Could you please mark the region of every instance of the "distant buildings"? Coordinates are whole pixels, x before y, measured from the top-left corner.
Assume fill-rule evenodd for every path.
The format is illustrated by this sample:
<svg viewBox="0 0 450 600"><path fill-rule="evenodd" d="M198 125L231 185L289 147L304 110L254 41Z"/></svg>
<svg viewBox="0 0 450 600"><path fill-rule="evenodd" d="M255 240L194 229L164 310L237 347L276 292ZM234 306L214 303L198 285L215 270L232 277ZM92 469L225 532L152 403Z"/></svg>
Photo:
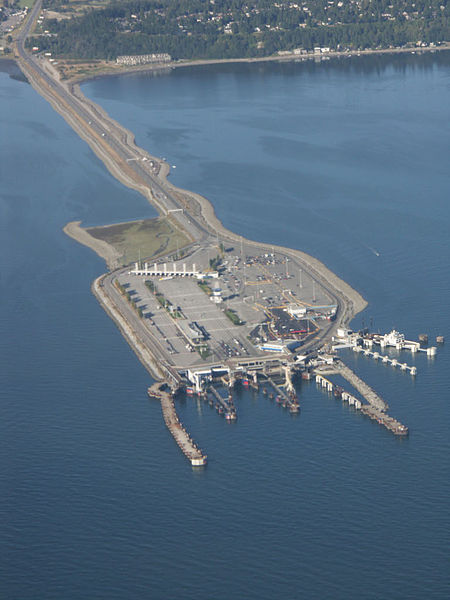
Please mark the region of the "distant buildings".
<svg viewBox="0 0 450 600"><path fill-rule="evenodd" d="M156 53L158 54L134 55L130 55L118 56L116 59L116 63L122 65L133 66L154 63L166 63L171 61L171 56L166 53Z"/></svg>

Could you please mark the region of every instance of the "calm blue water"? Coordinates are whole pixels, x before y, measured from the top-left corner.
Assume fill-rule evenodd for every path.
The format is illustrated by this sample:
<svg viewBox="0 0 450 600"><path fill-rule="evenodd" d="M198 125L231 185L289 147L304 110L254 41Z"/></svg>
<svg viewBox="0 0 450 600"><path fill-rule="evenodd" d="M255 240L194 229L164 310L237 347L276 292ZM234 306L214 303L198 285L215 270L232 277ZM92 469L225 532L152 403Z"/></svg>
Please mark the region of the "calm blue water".
<svg viewBox="0 0 450 600"><path fill-rule="evenodd" d="M78 218L92 225L155 214L141 197L119 185L58 115L27 85L0 73L1 340L0 431L0 597L8 599L268 599L443 599L449 596L448 554L449 522L449 353L445 345L435 359L404 357L419 368L417 380L349 353L344 358L391 403L391 412L412 428L409 440L399 440L307 383L298 388L303 412L294 419L262 397L244 391L238 399L239 422L231 427L211 410L190 400L180 404L180 414L197 441L209 452L209 468L193 473L163 425L159 406L145 398L149 377L88 290L91 282L104 268L100 259L62 234L64 223ZM352 60L318 65L267 65L188 69L156 78L141 75L101 80L84 85L84 91L137 134L137 142L176 165L172 180L210 198L224 224L248 237L301 248L317 256L364 294L370 304L362 318L384 331L394 325L412 338L421 332L449 334L449 179L450 56L444 55Z"/></svg>

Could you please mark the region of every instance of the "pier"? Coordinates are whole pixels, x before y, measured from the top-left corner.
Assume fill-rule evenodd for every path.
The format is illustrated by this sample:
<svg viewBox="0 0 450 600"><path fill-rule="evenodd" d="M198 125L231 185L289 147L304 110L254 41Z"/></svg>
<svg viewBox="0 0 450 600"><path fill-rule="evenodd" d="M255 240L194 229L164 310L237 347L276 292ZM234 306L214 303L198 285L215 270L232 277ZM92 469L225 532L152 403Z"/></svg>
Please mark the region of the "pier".
<svg viewBox="0 0 450 600"><path fill-rule="evenodd" d="M270 376L267 376L267 380L277 394L276 401L280 404L285 408L288 408L291 413L298 413L300 409L299 404L297 398L294 393L286 393L281 387L276 384Z"/></svg>
<svg viewBox="0 0 450 600"><path fill-rule="evenodd" d="M386 355L383 355L378 352L365 349L360 346L353 346L353 351L358 353L362 353L363 355L380 361L384 364L390 365L394 367L399 367L403 371L409 371L411 375L415 376L417 373L417 368L414 366L410 366L406 363L402 363L397 360Z"/></svg>
<svg viewBox="0 0 450 600"><path fill-rule="evenodd" d="M211 385L208 389L209 392L213 394L217 401L216 406L219 414L224 414L226 421L234 421L237 419L237 415L236 410L234 406L231 394L229 394L228 399L223 398L219 393L215 387Z"/></svg>
<svg viewBox="0 0 450 600"><path fill-rule="evenodd" d="M37 0L16 39L17 59L29 81L83 138L118 180L139 192L155 206L160 215L170 216L171 224L190 240L180 257L172 251L158 257L158 262L148 256L133 265L116 269L119 258L111 259L103 246L78 232L75 238L94 249L116 266L95 284L96 296L142 361L155 377L165 380L175 391L191 382L199 394L218 371L229 372L231 381L237 374L285 372L286 382L280 387L270 380L280 404L293 412L298 412L299 407L291 379L291 371L312 367L311 362L336 331L348 332L347 323L367 305L362 297L315 258L291 249L247 240L223 227L206 199L171 185L167 180L168 166L135 145L133 134L114 121L98 106L83 95L79 88L60 80L52 70L43 68L41 60L25 51L25 40L41 10L42 2ZM185 430L177 416L172 396L162 382L149 387L149 395L160 400L166 425L182 451L194 466L205 465L206 458ZM388 406L363 382L352 373L349 380L374 408L383 412ZM371 342L419 351L417 343L410 343L395 331ZM158 296L146 284L145 278L160 278ZM219 306L222 295L227 300L226 311ZM436 348L427 348L426 353L432 357ZM213 286L197 283L207 278ZM269 344L269 348L261 349L261 342ZM348 395L347 400L355 402L354 396Z"/></svg>
<svg viewBox="0 0 450 600"><path fill-rule="evenodd" d="M148 396L160 400L164 420L166 425L180 449L193 466L197 467L206 465L207 461L207 457L198 447L187 432L178 417L172 397L170 393L162 390L165 384L160 382L156 382L152 386L148 388Z"/></svg>
<svg viewBox="0 0 450 600"><path fill-rule="evenodd" d="M339 374L351 384L361 395L365 399L367 403L375 408L384 412L388 409L388 404L368 385L361 379L348 367L341 361L336 361L331 365L320 367L315 370L316 376L316 381L329 391L333 391L335 385L323 376L327 374Z"/></svg>
<svg viewBox="0 0 450 600"><path fill-rule="evenodd" d="M316 374L316 381L321 387L326 389L329 392L333 392L336 398L340 398L344 401L348 402L350 405L355 407L355 409L360 410L362 407L362 402L354 396L349 393L338 386L334 384L322 375L320 374Z"/></svg>
<svg viewBox="0 0 450 600"><path fill-rule="evenodd" d="M368 403L368 404L381 411L386 411L390 406L367 384L360 378L348 367L341 361L337 361L335 364L338 373L352 385Z"/></svg>
<svg viewBox="0 0 450 600"><path fill-rule="evenodd" d="M371 419L376 421L383 426L396 435L406 436L409 432L408 427L402 424L398 421L389 415L370 406L363 406L360 411Z"/></svg>
<svg viewBox="0 0 450 600"><path fill-rule="evenodd" d="M378 395L350 369L340 361L334 364L316 371L315 379L320 386L327 391L333 393L336 398L340 398L353 406L363 414L376 421L383 426L396 435L401 436L406 436L409 432L408 427L404 425L386 413L388 404ZM347 380L361 395L366 400L368 404L364 404L357 398L325 377L325 374L339 374Z"/></svg>

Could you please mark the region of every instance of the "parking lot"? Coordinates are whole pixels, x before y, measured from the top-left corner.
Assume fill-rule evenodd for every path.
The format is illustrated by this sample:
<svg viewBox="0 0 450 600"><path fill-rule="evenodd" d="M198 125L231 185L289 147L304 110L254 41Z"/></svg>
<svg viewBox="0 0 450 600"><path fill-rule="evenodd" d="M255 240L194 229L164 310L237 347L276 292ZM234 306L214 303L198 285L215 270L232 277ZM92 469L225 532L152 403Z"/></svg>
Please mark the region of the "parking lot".
<svg viewBox="0 0 450 600"><path fill-rule="evenodd" d="M154 275L147 269L144 275L122 273L119 279L143 314L143 323L162 345L173 365L182 368L201 366L204 362L225 361L230 358L267 355L258 346L263 342L292 338L301 341L319 328L321 319L330 317L325 313L332 301L324 289L296 264L281 253L250 254L248 249L242 247L242 253L234 251L224 252L219 258L216 247L197 248L190 257L178 262L162 263L161 268L152 267ZM193 276L178 276L184 272L198 273L200 269L204 274L202 279ZM296 313L301 313L303 321L296 322ZM217 271L207 268L212 263ZM262 329L258 326L266 322Z"/></svg>
<svg viewBox="0 0 450 600"><path fill-rule="evenodd" d="M144 278L123 274L119 279L143 313L143 324L150 328L163 344L174 364L186 366L201 365L203 361L193 342L186 337L186 332L193 323L205 332L204 343L208 348L208 360L222 360L235 356L247 356L261 353L248 341L247 336L252 325L247 323L241 326L234 325L224 312L226 303L214 304L208 295L199 287L197 280L188 278L166 279L154 278L153 284L158 293L170 302L172 312L161 305L154 293L146 286Z"/></svg>

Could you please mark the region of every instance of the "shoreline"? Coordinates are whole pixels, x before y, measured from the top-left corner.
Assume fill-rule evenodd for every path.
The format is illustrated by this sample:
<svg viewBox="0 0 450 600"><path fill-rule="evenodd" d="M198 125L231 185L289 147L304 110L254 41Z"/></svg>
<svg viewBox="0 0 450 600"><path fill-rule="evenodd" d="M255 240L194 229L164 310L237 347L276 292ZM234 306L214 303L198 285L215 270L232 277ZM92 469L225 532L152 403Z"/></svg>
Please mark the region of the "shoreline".
<svg viewBox="0 0 450 600"><path fill-rule="evenodd" d="M82 222L80 221L71 221L66 224L63 229L64 233L79 243L91 249L101 258L105 261L107 266L110 271L117 269L120 266L119 261L121 257L120 253L116 251L114 247L106 242L90 235L88 231L80 226Z"/></svg>
<svg viewBox="0 0 450 600"><path fill-rule="evenodd" d="M134 133L115 120L99 105L82 93L79 82L73 84L66 82L68 90L94 114L99 116L111 125L134 151L158 164L159 168L157 178L163 187L176 196L184 199L188 198L190 203L190 210L199 216L208 229L218 233L222 237L235 243L240 242L241 236L226 228L216 215L214 206L209 200L198 193L175 186L169 179L170 167L168 163L150 153L136 144ZM326 281L341 295L347 297L353 306L352 314L345 320L346 324L367 306L367 301L352 287L318 259L298 249L269 244L279 251L294 256L299 260L321 280ZM87 137L74 128L91 147L113 176L126 186L141 193L158 212L159 216L164 216L165 213L151 189L144 185L136 185L136 181L132 181L132 177L124 177L121 169L103 153L99 151L98 145L92 146L86 138ZM108 266L117 264L114 248L105 242L101 242L80 227L80 222L72 222L65 225L64 230L68 229L70 237L90 248L98 255L103 258ZM245 244L256 246L262 246L266 242L246 239ZM67 120L65 114L61 115Z"/></svg>
<svg viewBox="0 0 450 600"><path fill-rule="evenodd" d="M148 349L138 338L132 328L128 323L125 317L121 314L119 310L109 298L103 289L103 280L107 274L102 274L94 280L91 286L91 291L96 298L100 305L115 324L126 341L138 358L139 360L149 373L156 381L160 381L164 379L164 374L160 369L157 360Z"/></svg>
<svg viewBox="0 0 450 600"><path fill-rule="evenodd" d="M302 263L318 279L331 285L345 303L345 299L349 299L352 309L343 323L347 324L351 319L367 307L368 303L359 292L330 269L320 260L298 249L281 246L270 243L270 247L295 258ZM153 159L159 161L162 166L158 176L164 187L176 195L181 195L189 198L191 202L197 205L197 210L200 217L210 230L216 232L225 240L239 244L242 236L235 233L225 227L217 216L213 204L206 198L194 192L178 187L171 183L168 177L170 173L170 168L168 164L153 156ZM111 245L92 236L80 226L82 221L71 221L62 230L73 239L92 250L105 261L110 270L117 269L120 256ZM264 241L251 240L243 237L246 245L260 247L265 245ZM133 141L133 145L141 151L143 150L134 144L134 135L121 125L117 124ZM145 194L146 199L158 210L161 217L160 208L155 205L151 198L151 194ZM95 104L78 90L88 104ZM102 111L106 117L106 112Z"/></svg>
<svg viewBox="0 0 450 600"><path fill-rule="evenodd" d="M89 81L106 77L112 77L124 75L165 72L169 72L174 69L189 67L228 64L254 64L267 62L300 63L310 61L320 62L335 58L348 58L366 56L406 54L417 54L441 52L450 50L450 42L442 42L440 46L428 47L401 47L344 51L332 51L321 54L310 53L298 55L292 54L261 57L228 58L224 59L181 59L168 63L151 64L123 67L116 67L116 63L111 62L111 70L103 69L96 73L72 77L64 80L69 85L80 85ZM66 59L70 61L79 59Z"/></svg>
<svg viewBox="0 0 450 600"><path fill-rule="evenodd" d="M324 347L330 340L332 330L346 325L367 306L366 300L353 288L318 259L299 250L246 239L226 228L218 218L211 202L199 194L175 186L167 178L170 172L170 165L136 145L134 134L108 115L104 109L82 93L78 83L61 81L58 73L40 60L27 54L19 43L17 49L17 63L38 93L43 96L89 146L105 165L114 177L126 186L140 192L156 209L160 216L170 216L176 228L184 230L192 243L202 243L218 234L226 242L239 243L243 240L246 245L268 250L274 248L287 256L295 257L318 283L335 298L340 307L333 329L327 330L317 341L317 347ZM111 307L112 301L101 292L101 278L94 282L92 290L103 307L113 320L141 361L152 374L163 373L157 366L158 359L139 340L139 335L123 316L118 306ZM79 220L65 224L64 231L73 239L89 247L106 261L109 267L116 271L118 252L107 243L94 238L81 228ZM133 167L127 160L131 152L135 160L148 161L146 169ZM175 206L183 215L179 218L171 215ZM275 60L287 60L284 56Z"/></svg>
<svg viewBox="0 0 450 600"><path fill-rule="evenodd" d="M304 264L306 268L312 272L316 278L327 283L332 286L333 290L346 297L352 305L354 313L350 319L367 307L368 303L358 291L353 288L330 269L320 260L298 249L285 247L274 244L269 244L266 248L272 248L289 256L295 256L297 260ZM209 200L197 193L174 186L167 178L168 173L164 172L162 176L167 187L175 193L181 192L191 198L199 204L201 216L213 231L217 231L219 235L227 240L239 243L242 238L247 246L264 246L266 243L262 241L250 240L239 235L226 228L219 219L216 214L214 206ZM348 324L347 319L343 323Z"/></svg>
<svg viewBox="0 0 450 600"><path fill-rule="evenodd" d="M152 160L160 166L157 178L162 187L178 197L189 200L189 209L198 216L210 231L218 232L221 237L235 243L240 242L241 236L226 228L216 215L213 204L206 198L194 192L176 186L169 181L170 168L169 164L136 145L134 133L130 131L107 114L103 108L82 93L79 83L67 84L67 89L93 113L108 122L133 151ZM317 278L330 284L346 305L346 299L351 303L352 309L345 319L345 325L368 305L367 301L352 287L318 259L298 249L269 244L279 251L294 256L304 264ZM166 214L151 189L145 185L139 184L128 175L124 176L123 170L105 152L101 151L101 145L96 143L92 145L82 129L66 113L60 113L76 131L89 145L106 166L113 176L126 186L141 193L158 212L161 217ZM92 249L95 253L103 258L109 267L117 264L114 248L105 242L101 242L80 227L80 222L70 222L64 227L64 231L75 240ZM264 246L266 242L246 239L245 244L252 246Z"/></svg>

